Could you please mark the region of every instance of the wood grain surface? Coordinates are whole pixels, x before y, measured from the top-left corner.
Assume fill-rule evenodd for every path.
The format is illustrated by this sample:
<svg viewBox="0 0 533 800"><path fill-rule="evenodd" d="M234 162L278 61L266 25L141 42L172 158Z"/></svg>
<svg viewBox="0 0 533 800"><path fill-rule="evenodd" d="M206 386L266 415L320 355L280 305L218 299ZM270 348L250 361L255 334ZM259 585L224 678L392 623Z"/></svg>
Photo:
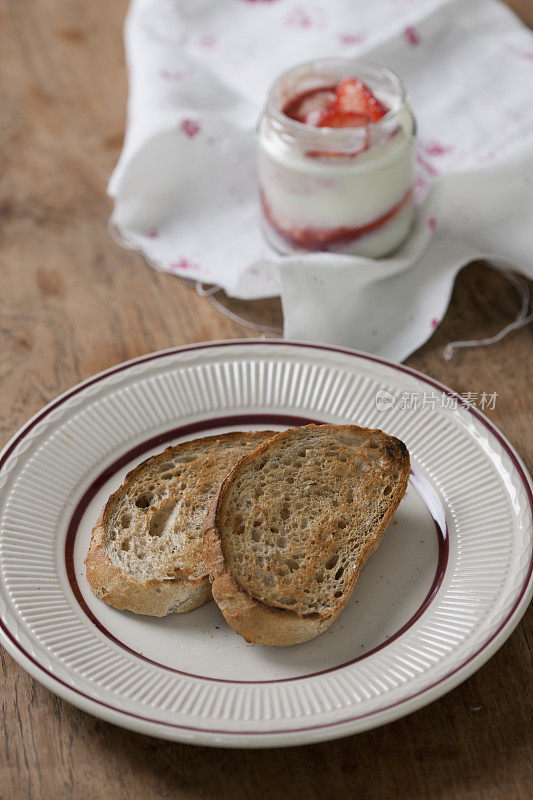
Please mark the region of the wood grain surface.
<svg viewBox="0 0 533 800"><path fill-rule="evenodd" d="M2 97L0 116L0 376L1 384L0 441L4 441L38 409L81 379L130 357L181 343L251 335L219 314L180 280L150 269L139 256L121 249L111 240L106 228L111 206L105 192L107 179L120 151L124 127L126 86L121 32L126 0L39 0L0 0L0 74ZM498 654L460 687L428 707L387 727L335 742L283 750L242 751L214 750L163 742L114 727L72 707L41 687L2 650L2 740L0 744L0 799L177 798L181 800L271 798L414 798L486 800L533 797L532 663L531 654L532 616L530 612ZM531 471L533 465L531 328L518 331L491 348L458 352L450 363L442 360L442 347L450 340L495 332L515 315L518 303L514 290L488 267L477 263L460 273L446 318L432 339L406 362L462 392L498 392L496 408L488 413L522 455ZM515 0L514 6L531 25L533 2ZM272 303L266 313L275 317L278 308Z"/></svg>

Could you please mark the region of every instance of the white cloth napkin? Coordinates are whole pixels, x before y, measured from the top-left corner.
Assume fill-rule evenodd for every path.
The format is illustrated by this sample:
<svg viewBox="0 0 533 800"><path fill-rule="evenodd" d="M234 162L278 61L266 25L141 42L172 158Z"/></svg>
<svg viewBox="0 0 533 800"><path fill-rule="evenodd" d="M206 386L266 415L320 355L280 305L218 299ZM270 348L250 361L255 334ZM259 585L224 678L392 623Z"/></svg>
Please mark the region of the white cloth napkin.
<svg viewBox="0 0 533 800"><path fill-rule="evenodd" d="M457 270L477 256L533 274L533 36L507 8L494 0L263 0L132 0L125 31L130 91L125 146L108 188L115 201L112 223L125 246L141 251L153 266L186 277L220 285L232 296L249 299L281 294L285 337L350 346L397 360L404 359L430 336L446 311ZM418 124L416 196L420 207L413 236L396 256L379 260L332 254L279 257L265 243L260 229L255 160L255 127L271 81L285 68L310 58L336 55L370 58L391 68L405 82Z"/></svg>

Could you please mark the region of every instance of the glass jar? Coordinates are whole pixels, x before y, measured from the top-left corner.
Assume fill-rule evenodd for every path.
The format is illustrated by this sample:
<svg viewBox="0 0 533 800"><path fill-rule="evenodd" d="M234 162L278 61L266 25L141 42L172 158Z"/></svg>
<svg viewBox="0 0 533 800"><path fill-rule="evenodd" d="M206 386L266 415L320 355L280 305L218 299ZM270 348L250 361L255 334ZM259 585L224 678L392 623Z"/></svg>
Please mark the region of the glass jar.
<svg viewBox="0 0 533 800"><path fill-rule="evenodd" d="M299 65L282 74L272 85L258 128L259 152L259 176L263 222L266 238L276 250L283 254L314 251L329 251L373 257L385 256L397 248L408 236L413 220L413 157L415 134L415 122L400 80L386 68L359 60L326 58ZM357 78L366 85L386 111L378 121L358 127L317 127L297 120L283 112L297 99L327 88L332 91L346 78Z"/></svg>

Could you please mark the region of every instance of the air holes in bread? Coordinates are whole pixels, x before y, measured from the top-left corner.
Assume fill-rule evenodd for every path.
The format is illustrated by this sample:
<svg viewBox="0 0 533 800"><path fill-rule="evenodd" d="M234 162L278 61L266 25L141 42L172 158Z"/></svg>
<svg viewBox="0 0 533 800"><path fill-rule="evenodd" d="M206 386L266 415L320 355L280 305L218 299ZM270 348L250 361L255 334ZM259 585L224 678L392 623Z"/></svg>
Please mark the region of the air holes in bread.
<svg viewBox="0 0 533 800"><path fill-rule="evenodd" d="M296 602L294 597L288 596L282 596L280 599L281 604L286 605L292 605Z"/></svg>
<svg viewBox="0 0 533 800"><path fill-rule="evenodd" d="M149 523L148 532L151 537L160 537L164 532L170 516L174 508L174 503L168 503L154 513Z"/></svg>
<svg viewBox="0 0 533 800"><path fill-rule="evenodd" d="M363 441L362 437L358 437L354 435L342 433L338 437L339 441L346 445L350 447L359 447Z"/></svg>
<svg viewBox="0 0 533 800"><path fill-rule="evenodd" d="M158 466L158 472L161 473L172 470L174 466L174 463L170 462L164 462L164 463Z"/></svg>
<svg viewBox="0 0 533 800"><path fill-rule="evenodd" d="M135 501L135 506L140 509L144 509L148 508L154 496L151 492L145 492L139 495Z"/></svg>

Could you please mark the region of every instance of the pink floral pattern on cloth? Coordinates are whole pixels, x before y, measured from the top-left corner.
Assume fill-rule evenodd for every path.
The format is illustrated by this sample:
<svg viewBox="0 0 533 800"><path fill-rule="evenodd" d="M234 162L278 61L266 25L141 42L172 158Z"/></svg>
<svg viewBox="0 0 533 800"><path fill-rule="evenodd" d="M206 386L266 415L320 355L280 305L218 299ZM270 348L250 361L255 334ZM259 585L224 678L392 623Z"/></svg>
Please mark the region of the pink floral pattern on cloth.
<svg viewBox="0 0 533 800"><path fill-rule="evenodd" d="M409 26L404 29L404 36L406 41L409 46L414 47L420 45L421 41L420 36L416 28Z"/></svg>
<svg viewBox="0 0 533 800"><path fill-rule="evenodd" d="M339 33L338 38L341 43L345 45L355 45L362 44L366 38L364 34L355 32L356 33Z"/></svg>
<svg viewBox="0 0 533 800"><path fill-rule="evenodd" d="M183 80L186 76L187 72L180 70L169 70L162 68L159 73L161 78L166 81L174 81L179 82Z"/></svg>
<svg viewBox="0 0 533 800"><path fill-rule="evenodd" d="M425 153L430 156L437 156L446 155L452 152L454 148L450 146L437 141L435 141L425 146Z"/></svg>
<svg viewBox="0 0 533 800"><path fill-rule="evenodd" d="M218 42L216 36L209 34L204 34L199 38L198 43L202 47L206 49L212 49L216 47Z"/></svg>
<svg viewBox="0 0 533 800"><path fill-rule="evenodd" d="M415 199L419 204L426 195L428 191L429 187L429 183L425 178L420 175L415 177L414 188L414 193Z"/></svg>
<svg viewBox="0 0 533 800"><path fill-rule="evenodd" d="M325 9L319 6L308 5L310 6L299 6L292 9L288 14L285 20L286 27L300 30L316 28L324 28L327 24L327 15Z"/></svg>
<svg viewBox="0 0 533 800"><path fill-rule="evenodd" d="M186 118L181 121L179 127L182 132L189 138L193 138L199 134L201 130L200 124L195 120Z"/></svg>
<svg viewBox="0 0 533 800"><path fill-rule="evenodd" d="M533 61L533 48L530 50L524 50L520 48L513 46L508 46L507 49L510 53L518 57L527 61Z"/></svg>
<svg viewBox="0 0 533 800"><path fill-rule="evenodd" d="M438 169L433 166L433 164L429 163L423 155L418 151L415 156L416 163L429 175L433 177L437 177L440 174Z"/></svg>
<svg viewBox="0 0 533 800"><path fill-rule="evenodd" d="M201 265L191 262L189 259L181 257L178 261L170 263L169 267L172 271L187 270L199 270Z"/></svg>

